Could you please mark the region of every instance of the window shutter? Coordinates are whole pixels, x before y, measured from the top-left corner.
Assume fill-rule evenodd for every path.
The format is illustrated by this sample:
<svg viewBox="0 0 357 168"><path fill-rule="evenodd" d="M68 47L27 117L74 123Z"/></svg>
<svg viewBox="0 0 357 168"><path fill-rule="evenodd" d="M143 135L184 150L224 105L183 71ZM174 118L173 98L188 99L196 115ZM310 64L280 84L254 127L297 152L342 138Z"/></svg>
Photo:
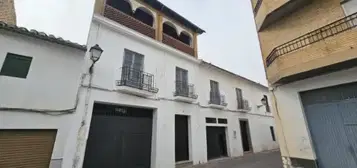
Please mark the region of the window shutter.
<svg viewBox="0 0 357 168"><path fill-rule="evenodd" d="M188 71L187 70L183 70L182 68L182 78L183 84L188 85Z"/></svg>
<svg viewBox="0 0 357 168"><path fill-rule="evenodd" d="M143 55L138 54L134 54L134 60L133 69L139 70L142 71L143 69Z"/></svg>
<svg viewBox="0 0 357 168"><path fill-rule="evenodd" d="M32 57L29 57L15 54L9 53L7 54L0 72L0 75L15 77L22 78L26 78L28 74L30 66L32 61Z"/></svg>
<svg viewBox="0 0 357 168"><path fill-rule="evenodd" d="M134 57L132 52L129 50L125 49L124 57L123 66L124 67L130 67L131 69L133 62L133 57Z"/></svg>
<svg viewBox="0 0 357 168"><path fill-rule="evenodd" d="M266 112L270 112L270 109L268 97L265 95L264 96L264 97L266 101L267 104L265 106L266 108Z"/></svg>
<svg viewBox="0 0 357 168"><path fill-rule="evenodd" d="M219 92L218 86L218 82L211 80L210 82L211 90L212 92L217 93Z"/></svg>
<svg viewBox="0 0 357 168"><path fill-rule="evenodd" d="M244 107L244 103L243 99L242 90L238 88L236 88L236 92L237 100L238 109L243 109Z"/></svg>

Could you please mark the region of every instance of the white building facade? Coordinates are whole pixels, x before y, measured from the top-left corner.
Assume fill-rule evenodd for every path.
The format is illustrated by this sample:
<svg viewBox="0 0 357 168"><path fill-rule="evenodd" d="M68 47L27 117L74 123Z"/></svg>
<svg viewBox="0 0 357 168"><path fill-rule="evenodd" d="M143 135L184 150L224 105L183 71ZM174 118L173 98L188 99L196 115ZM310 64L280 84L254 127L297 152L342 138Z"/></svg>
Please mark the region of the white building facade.
<svg viewBox="0 0 357 168"><path fill-rule="evenodd" d="M99 45L104 51L99 61L95 63L92 78L87 80L84 85L89 91L82 97L77 110L77 118L68 140L70 145L66 146L65 156L75 160L67 159L61 167L83 167L98 166L109 167L117 164L126 167L144 166L155 168L171 168L183 164L201 164L213 159L223 157L238 157L247 152L259 152L278 148L273 129L274 123L272 115L269 111L269 106L262 105L261 99L268 94L268 88L198 59L137 32L112 20L95 14L93 18L87 46ZM243 101L239 108L236 88L241 90ZM211 84L214 80L218 84ZM219 90L213 91L212 87ZM242 137L241 132L245 133Z"/></svg>
<svg viewBox="0 0 357 168"><path fill-rule="evenodd" d="M223 157L237 157L249 153L253 153L279 148L275 138L273 117L270 112L267 87L254 82L220 68L197 58L197 35L205 32L162 4L154 1L147 1L147 5L139 1L132 0L130 6L136 9L136 15L127 10L128 15L115 9L116 4L105 3L106 16L94 14L89 34L87 46L99 45L104 51L98 62L92 62L86 47L42 33L0 23L0 168L10 168L19 166L61 168L119 167L132 168L150 167L155 168L172 168L185 165L205 163L210 160ZM142 12L152 12L153 16L152 27L146 26L134 19L147 18ZM262 98L268 104L262 105ZM163 16L159 14L158 9L162 10ZM174 30L180 33L175 35Z"/></svg>
<svg viewBox="0 0 357 168"><path fill-rule="evenodd" d="M68 133L71 129L71 124L77 105L77 98L79 91L82 69L84 62L86 47L76 44L35 31L31 31L1 22L0 23L0 167L4 168L21 166L34 167L60 167L63 159L64 148L66 144Z"/></svg>

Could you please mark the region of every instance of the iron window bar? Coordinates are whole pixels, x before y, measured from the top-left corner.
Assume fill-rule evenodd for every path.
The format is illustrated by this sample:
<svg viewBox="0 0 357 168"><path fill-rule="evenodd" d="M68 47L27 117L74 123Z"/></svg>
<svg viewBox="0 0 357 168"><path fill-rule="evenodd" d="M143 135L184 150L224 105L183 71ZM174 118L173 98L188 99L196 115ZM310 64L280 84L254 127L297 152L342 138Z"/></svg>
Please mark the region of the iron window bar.
<svg viewBox="0 0 357 168"><path fill-rule="evenodd" d="M253 10L254 15L255 17L258 12L263 0L258 0Z"/></svg>
<svg viewBox="0 0 357 168"><path fill-rule="evenodd" d="M274 48L268 56L266 60L266 64L268 68L271 64L277 58L282 55L290 53L304 47L327 38L338 34L351 29L357 26L357 13L355 13L350 15L317 29L310 32L292 40L285 43Z"/></svg>
<svg viewBox="0 0 357 168"><path fill-rule="evenodd" d="M176 85L175 89L174 96L179 96L195 99L199 98L198 97L198 96L195 92L195 88L193 84L189 84L185 81L175 81L175 87Z"/></svg>
<svg viewBox="0 0 357 168"><path fill-rule="evenodd" d="M225 96L220 94L219 92L215 91L211 91L210 94L210 99L209 104L221 105L222 106L227 106L227 104L225 100Z"/></svg>
<svg viewBox="0 0 357 168"><path fill-rule="evenodd" d="M155 87L154 76L153 74L147 73L141 70L136 69L129 67L122 67L121 69L120 67L121 73L121 79L117 81L117 86L126 86L138 89L143 90L154 93L156 93L160 90L159 89Z"/></svg>

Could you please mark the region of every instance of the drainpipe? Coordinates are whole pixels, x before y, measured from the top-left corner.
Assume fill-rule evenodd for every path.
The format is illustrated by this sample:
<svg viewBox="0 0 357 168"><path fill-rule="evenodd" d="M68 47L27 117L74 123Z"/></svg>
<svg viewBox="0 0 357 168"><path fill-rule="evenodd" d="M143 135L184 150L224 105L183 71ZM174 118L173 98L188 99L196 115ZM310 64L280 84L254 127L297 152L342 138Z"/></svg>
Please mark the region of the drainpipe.
<svg viewBox="0 0 357 168"><path fill-rule="evenodd" d="M274 87L270 87L269 89L272 94L273 98L274 104L273 104L276 111L276 116L278 116L274 119L280 124L282 132L282 136L284 141L283 145L280 143L278 144L282 146L287 153L288 157L290 157L290 154L289 149L287 145L287 142L285 134L284 128L280 115L278 102L276 97L275 92L278 87L279 86L272 86Z"/></svg>

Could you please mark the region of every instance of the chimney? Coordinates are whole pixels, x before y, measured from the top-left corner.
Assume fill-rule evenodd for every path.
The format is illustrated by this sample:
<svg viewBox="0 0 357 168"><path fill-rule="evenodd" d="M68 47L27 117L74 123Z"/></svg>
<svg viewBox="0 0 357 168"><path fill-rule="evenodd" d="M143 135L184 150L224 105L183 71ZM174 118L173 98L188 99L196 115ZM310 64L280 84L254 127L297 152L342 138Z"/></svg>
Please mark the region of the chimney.
<svg viewBox="0 0 357 168"><path fill-rule="evenodd" d="M14 0L0 0L0 21L7 23L7 24L16 25L16 16L14 4Z"/></svg>

